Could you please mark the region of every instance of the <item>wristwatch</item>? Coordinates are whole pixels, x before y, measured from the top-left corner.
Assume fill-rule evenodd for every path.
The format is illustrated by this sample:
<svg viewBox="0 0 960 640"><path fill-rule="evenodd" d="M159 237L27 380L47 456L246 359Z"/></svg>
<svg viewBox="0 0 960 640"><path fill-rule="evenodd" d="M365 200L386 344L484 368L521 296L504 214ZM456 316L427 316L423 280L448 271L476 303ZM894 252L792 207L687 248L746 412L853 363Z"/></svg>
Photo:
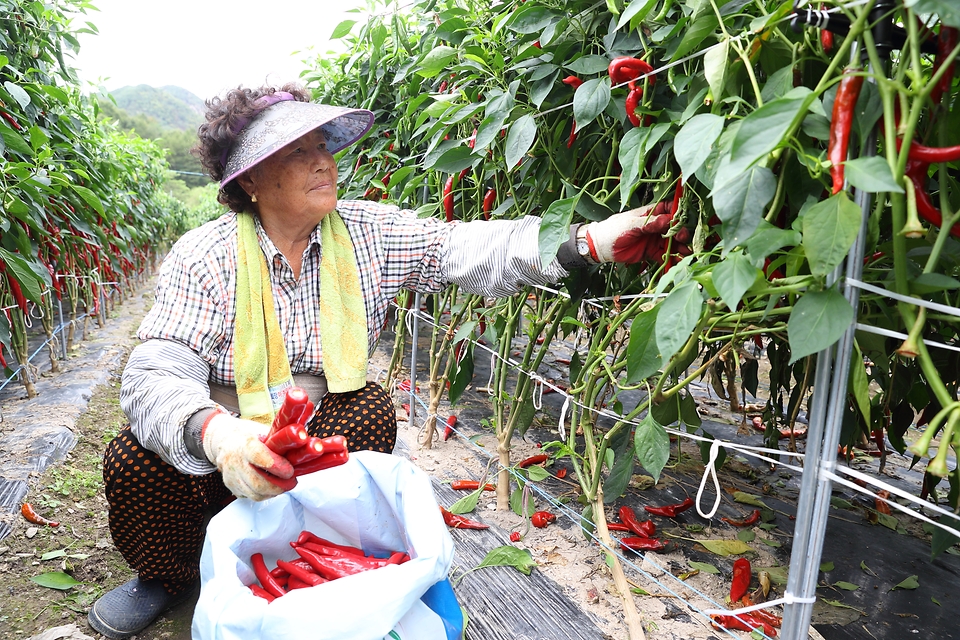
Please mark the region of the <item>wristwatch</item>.
<svg viewBox="0 0 960 640"><path fill-rule="evenodd" d="M576 249L579 256L589 263L592 264L597 264L596 260L592 257L588 240L586 236L587 230L587 225L580 225L576 232Z"/></svg>

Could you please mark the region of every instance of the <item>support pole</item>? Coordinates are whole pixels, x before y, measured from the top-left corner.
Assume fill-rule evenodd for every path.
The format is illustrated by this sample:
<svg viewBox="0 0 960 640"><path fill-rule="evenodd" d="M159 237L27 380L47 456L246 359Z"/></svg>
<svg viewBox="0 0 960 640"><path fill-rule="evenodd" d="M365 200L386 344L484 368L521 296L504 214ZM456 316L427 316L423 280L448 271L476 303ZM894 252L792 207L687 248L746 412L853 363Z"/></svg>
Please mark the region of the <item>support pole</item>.
<svg viewBox="0 0 960 640"><path fill-rule="evenodd" d="M411 331L410 379L409 402L409 422L412 427L415 423L416 407L417 369L417 352L419 332L419 314L421 303L421 295L418 291L414 298Z"/></svg>

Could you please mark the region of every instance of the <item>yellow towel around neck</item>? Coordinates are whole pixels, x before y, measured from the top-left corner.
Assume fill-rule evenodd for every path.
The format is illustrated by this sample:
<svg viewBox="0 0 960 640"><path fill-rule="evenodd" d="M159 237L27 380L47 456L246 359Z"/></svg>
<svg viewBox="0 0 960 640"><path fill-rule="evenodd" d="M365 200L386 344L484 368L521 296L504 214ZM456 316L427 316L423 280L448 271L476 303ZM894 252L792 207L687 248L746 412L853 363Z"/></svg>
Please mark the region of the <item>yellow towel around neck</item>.
<svg viewBox="0 0 960 640"><path fill-rule="evenodd" d="M282 333L275 312L268 266L257 239L256 226L252 213L240 213L238 217L238 267L236 291L236 318L234 330L234 358L236 383L242 417L265 423L271 423L275 411L282 402L282 392L293 384ZM320 226L321 238L319 325L324 368L329 391L339 393L360 389L365 385L368 355L366 315L355 254L345 223L335 211L323 218Z"/></svg>

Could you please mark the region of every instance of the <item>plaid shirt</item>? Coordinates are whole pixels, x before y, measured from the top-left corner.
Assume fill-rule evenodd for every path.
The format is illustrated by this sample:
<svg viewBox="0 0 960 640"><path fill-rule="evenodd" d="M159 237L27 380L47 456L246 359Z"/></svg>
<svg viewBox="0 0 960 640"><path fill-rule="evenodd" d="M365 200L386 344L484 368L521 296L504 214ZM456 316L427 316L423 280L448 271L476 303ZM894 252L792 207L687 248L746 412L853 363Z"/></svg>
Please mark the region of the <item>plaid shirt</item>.
<svg viewBox="0 0 960 640"><path fill-rule="evenodd" d="M208 382L234 386L233 338L235 311L237 225L235 214L230 213L184 235L170 251L159 271L155 303L139 327L138 336L144 343L132 353L123 377L121 403L139 440L184 473L210 473L215 467L191 454L183 443L183 428L188 418L199 410L217 406L210 400ZM337 206L353 241L367 317L369 347L372 352L383 328L390 302L402 288L428 293L437 291L454 282L467 291L493 297L511 295L527 284L550 284L567 274L557 262L541 269L538 248L539 219L448 224L433 218L418 219L413 212L367 201L341 201ZM275 307L293 374L323 374L323 363L318 324L319 264L321 259L319 226L315 229L303 257L300 279L295 279L292 268L257 222L258 240L270 270Z"/></svg>

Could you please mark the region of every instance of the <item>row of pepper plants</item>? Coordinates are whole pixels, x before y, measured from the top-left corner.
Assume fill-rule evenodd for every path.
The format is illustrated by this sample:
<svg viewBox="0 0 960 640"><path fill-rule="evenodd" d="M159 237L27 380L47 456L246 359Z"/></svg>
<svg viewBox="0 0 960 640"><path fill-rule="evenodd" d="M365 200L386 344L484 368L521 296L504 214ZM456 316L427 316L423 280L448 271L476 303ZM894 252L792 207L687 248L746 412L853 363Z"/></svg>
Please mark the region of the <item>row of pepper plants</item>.
<svg viewBox="0 0 960 640"><path fill-rule="evenodd" d="M875 12L873 3L819 2L850 23L848 35L789 28L792 4L781 0L510 1L499 4L461 0L424 0L405 6L373 4L365 23L344 22L332 34L348 42L348 54L318 58L303 75L319 100L372 109L378 122L370 136L339 158L345 197L380 200L449 220L497 220L539 215L541 259L551 260L572 222L588 222L648 203L670 200L675 213L671 236L685 226L693 232L690 257L668 251L661 264L599 266L572 274L561 284L565 297L535 288L509 299L485 300L452 288L426 302L439 326L432 331L428 414L435 415L445 389L454 403L472 378L474 358L486 357L467 336L498 352L490 384L501 465L510 468L510 440L527 429L535 416L532 379L515 371L536 371L557 336L576 336L567 391L573 403L566 439L544 446L572 461L586 506L585 521L609 542L603 507L623 495L637 462L656 479L673 454L666 425L705 435L688 384L708 373L726 380L732 405L737 406L735 379L755 396L759 388L757 353L771 362L763 417L768 446L777 447L811 396L816 353L836 342L855 314L830 277L856 239L862 218L849 186L873 194L863 280L892 292L958 307L960 245L940 228L960 236L960 190L957 185L960 120L954 71L960 15L948 0L908 0ZM842 444L889 443L925 468L924 494L957 510L960 479L946 464L948 452L960 446L957 355L925 346L922 339L957 344L956 317L863 292L858 322L907 335L906 340L857 331ZM873 40L873 23L891 13L903 36L892 54ZM497 507L522 510L519 492L505 469L499 474ZM598 426L596 409L606 406L620 417L613 426ZM935 553L957 541L939 529L932 539ZM627 390L645 391L640 402L621 402ZM586 298L615 298L601 306L579 304ZM431 416L424 437L428 447L435 431ZM616 564L614 579L627 592ZM912 423L923 435L906 436ZM398 329L396 363L404 332Z"/></svg>
<svg viewBox="0 0 960 640"><path fill-rule="evenodd" d="M67 55L78 48L74 25L89 5L79 0L48 5L21 0L0 0L0 308L0 361L7 379L17 370L29 396L34 396L34 367L28 364L31 330L38 321L49 344L51 370L58 371L55 335L60 308L71 321L65 339L71 344L78 315L105 320L101 300L115 301L135 283L165 244L186 230L178 221L184 219L184 207L161 191L165 166L162 151L152 143L120 133L111 123L99 119L97 105L83 96L76 73L67 63Z"/></svg>

